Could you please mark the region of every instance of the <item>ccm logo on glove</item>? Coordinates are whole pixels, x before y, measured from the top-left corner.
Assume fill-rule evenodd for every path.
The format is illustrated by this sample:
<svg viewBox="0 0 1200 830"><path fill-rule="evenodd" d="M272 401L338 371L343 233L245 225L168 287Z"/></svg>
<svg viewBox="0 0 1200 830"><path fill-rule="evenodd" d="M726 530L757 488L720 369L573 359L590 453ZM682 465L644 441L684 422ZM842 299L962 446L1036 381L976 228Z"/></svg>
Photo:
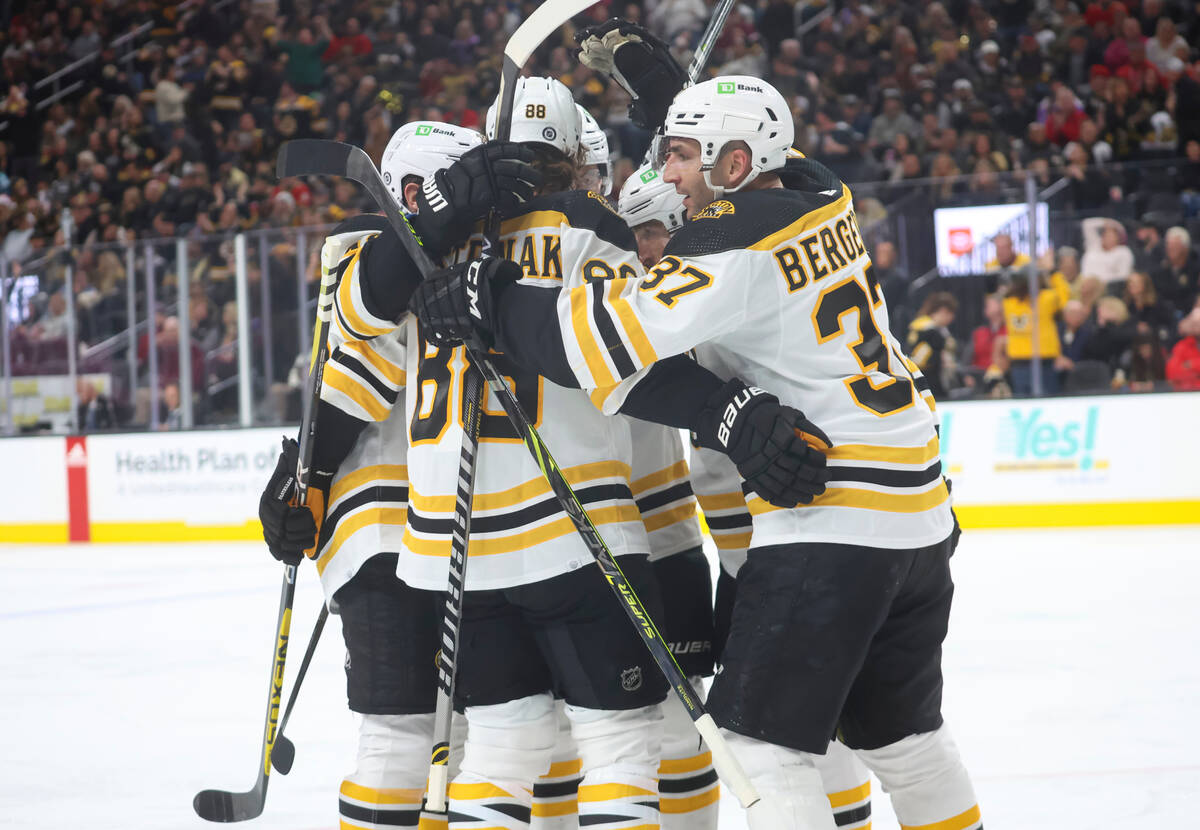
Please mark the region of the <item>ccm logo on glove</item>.
<svg viewBox="0 0 1200 830"><path fill-rule="evenodd" d="M483 259L476 259L470 263L465 276L465 286L468 303L468 310L472 317L481 322L484 320L479 301L479 273L484 261Z"/></svg>
<svg viewBox="0 0 1200 830"><path fill-rule="evenodd" d="M723 413L722 419L717 430L717 437L723 447L728 447L731 434L731 430L735 423L739 414L754 396L765 394L765 390L753 386L745 388L736 394L734 398L729 401Z"/></svg>

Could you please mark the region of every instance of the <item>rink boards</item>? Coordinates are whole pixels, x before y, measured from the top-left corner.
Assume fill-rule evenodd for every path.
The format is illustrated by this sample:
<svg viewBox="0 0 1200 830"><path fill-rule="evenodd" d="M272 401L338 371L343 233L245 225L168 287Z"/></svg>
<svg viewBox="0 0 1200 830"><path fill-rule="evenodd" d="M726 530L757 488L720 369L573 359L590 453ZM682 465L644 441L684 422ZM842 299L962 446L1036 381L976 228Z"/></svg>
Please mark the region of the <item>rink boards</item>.
<svg viewBox="0 0 1200 830"><path fill-rule="evenodd" d="M1194 429L1200 415L1200 392L1165 395L1123 395L1024 401L984 401L941 404L941 460L953 484L954 505L964 527L1061 527L1200 523L1200 445ZM253 429L14 438L0 440L0 456L7 472L0 501L0 541L20 543L255 540L262 537L257 520L258 496L276 461L281 434L295 432L290 428Z"/></svg>

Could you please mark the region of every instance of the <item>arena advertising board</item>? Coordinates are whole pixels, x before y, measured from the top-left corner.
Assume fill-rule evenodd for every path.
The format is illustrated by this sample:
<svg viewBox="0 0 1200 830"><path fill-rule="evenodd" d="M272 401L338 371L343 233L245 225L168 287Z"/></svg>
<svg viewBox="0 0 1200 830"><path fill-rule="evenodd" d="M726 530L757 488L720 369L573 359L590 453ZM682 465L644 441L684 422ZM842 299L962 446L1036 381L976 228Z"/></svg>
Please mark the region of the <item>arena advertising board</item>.
<svg viewBox="0 0 1200 830"><path fill-rule="evenodd" d="M1200 477L1193 474L1200 464L1200 443L1186 439L1200 410L1200 394L1130 395L958 403L940 406L942 463L952 483L954 500L964 526L1059 526L1200 522Z"/></svg>
<svg viewBox="0 0 1200 830"><path fill-rule="evenodd" d="M943 466L952 483L955 508L964 527L1034 527L1200 523L1200 442L1191 440L1200 406L1200 393L946 403L939 407ZM261 539L257 516L258 497L275 464L281 435L295 429L280 428L0 439L0 453L22 475L7 482L0 504L0 542L148 542Z"/></svg>
<svg viewBox="0 0 1200 830"><path fill-rule="evenodd" d="M964 207L940 208L934 210L935 249L938 273L943 277L977 275L997 270L995 238L1003 233L1009 236L1017 253L1029 254L1029 233L1028 206L1024 203ZM1046 203L1038 203L1036 218L1036 238L1038 255L1050 249L1048 210Z"/></svg>

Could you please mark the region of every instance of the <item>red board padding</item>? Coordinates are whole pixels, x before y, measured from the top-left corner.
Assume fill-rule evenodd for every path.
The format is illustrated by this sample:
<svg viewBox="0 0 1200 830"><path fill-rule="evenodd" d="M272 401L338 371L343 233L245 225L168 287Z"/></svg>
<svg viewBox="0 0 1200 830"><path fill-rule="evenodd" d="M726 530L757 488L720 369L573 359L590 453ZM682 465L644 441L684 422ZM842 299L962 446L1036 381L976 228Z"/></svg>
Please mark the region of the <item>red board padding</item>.
<svg viewBox="0 0 1200 830"><path fill-rule="evenodd" d="M68 537L71 542L90 542L90 528L88 498L88 479L86 438L82 436L68 436L66 444L67 490L68 500Z"/></svg>

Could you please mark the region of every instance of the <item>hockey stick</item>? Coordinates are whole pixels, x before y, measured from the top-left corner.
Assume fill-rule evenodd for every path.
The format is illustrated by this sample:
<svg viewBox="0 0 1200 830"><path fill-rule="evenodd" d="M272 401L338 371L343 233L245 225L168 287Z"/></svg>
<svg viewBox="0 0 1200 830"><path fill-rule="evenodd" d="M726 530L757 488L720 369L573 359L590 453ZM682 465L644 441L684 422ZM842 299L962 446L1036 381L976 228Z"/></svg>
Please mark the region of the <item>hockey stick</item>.
<svg viewBox="0 0 1200 830"><path fill-rule="evenodd" d="M712 49L722 32L725 24L734 4L734 0L720 0L717 7L698 43L686 72L687 80L685 88L696 83L707 62ZM640 166L647 164L650 160L658 157L661 143L665 137L664 133L665 123L655 130Z"/></svg>
<svg viewBox="0 0 1200 830"><path fill-rule="evenodd" d="M292 741L285 736L284 731L293 709L301 686L311 661L328 616L328 607L323 603L303 658L292 687L287 705L278 727L271 753L272 766L281 775L288 775L293 764L295 753L295 747Z"/></svg>
<svg viewBox="0 0 1200 830"><path fill-rule="evenodd" d="M722 33L725 24L734 4L733 0L720 0L712 18L703 33L687 69L689 84L695 84L701 72L707 63L710 52Z"/></svg>
<svg viewBox="0 0 1200 830"><path fill-rule="evenodd" d="M537 463L558 501L572 521L659 668L678 697L712 752L714 767L744 807L748 808L758 801L758 794L720 733L711 715L707 712L609 549L511 390L476 343L465 346L472 363L482 371L489 386L499 399L516 431ZM436 268L394 202L373 164L362 150L351 145L321 140L301 139L284 144L280 160L287 160L286 175L339 175L359 182L382 208L423 277L428 277Z"/></svg>
<svg viewBox="0 0 1200 830"><path fill-rule="evenodd" d="M202 790L193 798L193 808L200 817L209 821L227 823L247 820L259 816L263 810L272 762L272 752L278 732L277 727L295 588L296 566L286 565L281 593L269 692L259 769L254 786L248 791L238 793L213 789ZM297 476L297 504L305 504L316 426L316 416L325 363L328 357L328 336L333 298L332 289L336 279L335 262L326 262L323 251L321 280L309 377L309 404L302 419Z"/></svg>

